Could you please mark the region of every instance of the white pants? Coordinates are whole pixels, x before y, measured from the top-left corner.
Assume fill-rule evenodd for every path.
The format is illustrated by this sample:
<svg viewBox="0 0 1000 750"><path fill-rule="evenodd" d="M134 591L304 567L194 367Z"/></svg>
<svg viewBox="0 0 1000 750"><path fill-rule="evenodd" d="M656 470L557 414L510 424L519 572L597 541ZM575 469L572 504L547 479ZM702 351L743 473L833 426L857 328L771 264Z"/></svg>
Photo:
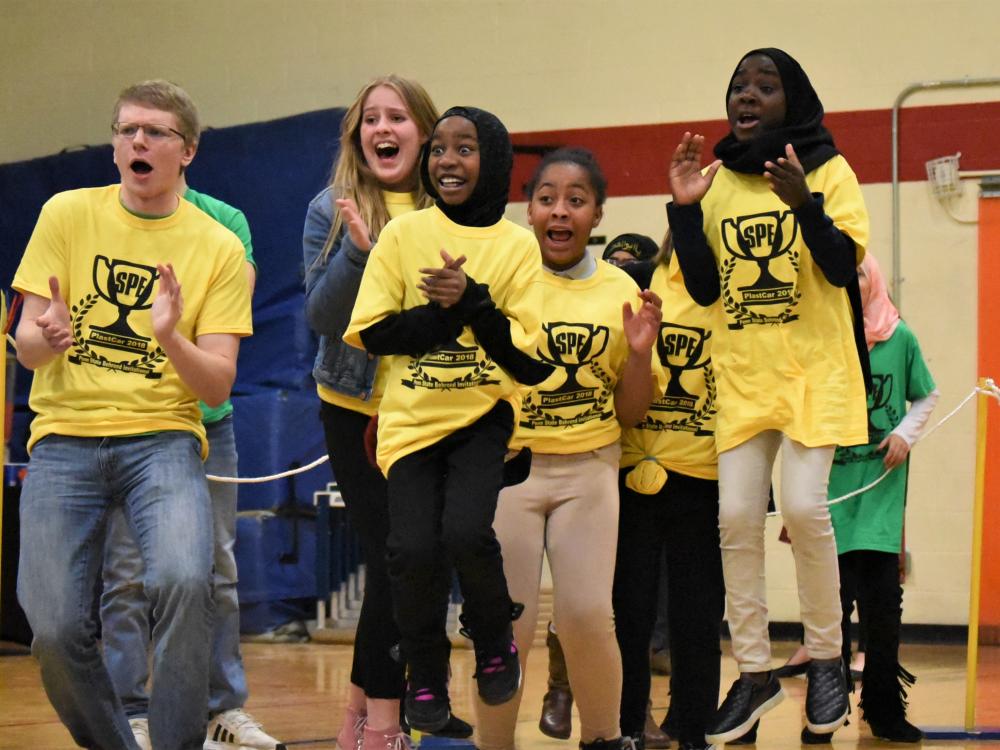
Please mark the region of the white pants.
<svg viewBox="0 0 1000 750"><path fill-rule="evenodd" d="M719 455L720 529L722 558L727 595L727 612L733 652L741 672L759 672L771 669L766 598L764 530L772 466L779 447L781 451L781 510L792 544L806 648L811 658L823 659L841 656L841 614L837 552L827 502L828 480L834 453L834 446L808 448L771 429Z"/></svg>

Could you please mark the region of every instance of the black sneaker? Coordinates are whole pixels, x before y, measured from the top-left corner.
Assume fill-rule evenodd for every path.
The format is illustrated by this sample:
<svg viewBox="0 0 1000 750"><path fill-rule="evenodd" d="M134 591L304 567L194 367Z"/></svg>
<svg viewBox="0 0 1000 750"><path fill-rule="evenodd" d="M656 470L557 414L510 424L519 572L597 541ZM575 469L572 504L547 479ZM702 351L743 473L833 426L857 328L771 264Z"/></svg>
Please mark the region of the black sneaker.
<svg viewBox="0 0 1000 750"><path fill-rule="evenodd" d="M771 672L766 682L760 686L747 676L741 676L733 684L706 731L705 740L709 745L720 745L739 738L751 730L755 722L766 712L780 703L785 697L778 679Z"/></svg>
<svg viewBox="0 0 1000 750"><path fill-rule="evenodd" d="M411 728L424 732L435 733L442 729L448 724L451 717L449 700L446 688L434 688L427 686L420 686L410 682L407 686L404 702L405 719Z"/></svg>
<svg viewBox="0 0 1000 750"><path fill-rule="evenodd" d="M869 726L874 737L891 742L910 743L920 742L923 738L923 732L917 727L907 721L905 717L898 718L880 722L868 719Z"/></svg>
<svg viewBox="0 0 1000 750"><path fill-rule="evenodd" d="M848 717L849 704L844 666L841 658L834 661L811 661L807 673L806 717L808 729L815 734L823 734L831 732L843 725Z"/></svg>
<svg viewBox="0 0 1000 750"><path fill-rule="evenodd" d="M805 727L801 730L800 739L801 744L811 745L822 744L830 744L832 741L833 732L819 733L812 732L808 727Z"/></svg>
<svg viewBox="0 0 1000 750"><path fill-rule="evenodd" d="M757 733L760 722L759 718L745 734L733 740L731 740L726 744L733 745L755 745L757 741Z"/></svg>
<svg viewBox="0 0 1000 750"><path fill-rule="evenodd" d="M447 723L440 729L434 732L424 732L427 734L433 734L434 736L452 739L466 739L472 736L473 732L473 728L470 724L454 714L452 712ZM401 730L406 734L410 734L410 727L405 717L404 711L400 721Z"/></svg>
<svg viewBox="0 0 1000 750"><path fill-rule="evenodd" d="M517 648L511 637L506 637L491 647L476 648L476 665L475 677L477 681L479 696L486 705L500 705L513 698L520 686L521 680L521 672Z"/></svg>
<svg viewBox="0 0 1000 750"><path fill-rule="evenodd" d="M453 739L465 739L470 738L473 734L473 726L452 713L447 723L439 730L433 733L435 736Z"/></svg>

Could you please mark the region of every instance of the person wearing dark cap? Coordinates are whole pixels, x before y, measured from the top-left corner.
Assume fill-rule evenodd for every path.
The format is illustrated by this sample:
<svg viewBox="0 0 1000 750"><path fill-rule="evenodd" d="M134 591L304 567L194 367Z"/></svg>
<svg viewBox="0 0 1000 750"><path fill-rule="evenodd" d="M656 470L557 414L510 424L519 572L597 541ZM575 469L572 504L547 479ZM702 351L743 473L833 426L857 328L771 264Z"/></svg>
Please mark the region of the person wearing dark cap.
<svg viewBox="0 0 1000 750"><path fill-rule="evenodd" d="M741 58L727 86L727 111L731 132L715 146L716 161L702 169L703 136L685 133L671 158L669 220L687 289L698 304L714 308L713 355L718 382L716 445L719 454L720 532L729 624L740 673L705 734L709 745L736 740L784 696L771 670L764 568L764 526L772 466L779 448L782 455L782 514L793 544L801 612L810 659L803 742L833 731L845 723L849 706L841 647L839 585L836 548L827 501L827 485L835 447L867 444L866 384L870 379L856 267L864 257L869 235L868 216L857 178L823 125L823 106L800 64L780 49L755 49Z"/></svg>
<svg viewBox="0 0 1000 750"><path fill-rule="evenodd" d="M657 243L650 237L643 235L631 233L625 233L616 237L608 243L602 255L602 259L617 266L621 267L629 263L640 261L650 261L655 257L659 249Z"/></svg>
<svg viewBox="0 0 1000 750"><path fill-rule="evenodd" d="M344 341L373 355L388 356L388 374L377 429L377 463L387 478L389 521L387 559L402 656L409 670L403 710L410 727L435 732L449 722L448 679L449 641L440 615L448 605L449 586L437 571L452 564L457 571L464 602L462 621L475 646L478 693L485 704L496 705L510 700L518 690L521 673L511 625L522 609L510 600L499 547L492 525L504 474L504 461L519 405L518 383L537 384L554 369L526 355L538 349L541 333L542 283L537 241L530 232L503 218L514 154L507 131L495 115L470 107L452 107L437 121L421 158L421 178L435 206L396 217L385 226L369 256Z"/></svg>

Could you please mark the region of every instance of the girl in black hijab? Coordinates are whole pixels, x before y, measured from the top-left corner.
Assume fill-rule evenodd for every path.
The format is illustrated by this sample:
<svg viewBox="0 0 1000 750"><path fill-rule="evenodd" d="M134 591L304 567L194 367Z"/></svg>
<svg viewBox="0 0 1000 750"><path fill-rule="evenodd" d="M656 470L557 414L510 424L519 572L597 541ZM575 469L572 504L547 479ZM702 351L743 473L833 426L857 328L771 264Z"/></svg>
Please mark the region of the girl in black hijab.
<svg viewBox="0 0 1000 750"><path fill-rule="evenodd" d="M511 700L520 686L520 667L511 624L523 608L511 601L492 524L500 487L513 481L504 460L513 429L518 383L536 384L554 369L523 353L536 351L541 331L541 263L534 235L504 218L513 160L510 139L502 123L490 113L471 107L454 107L437 121L422 154L420 172L434 207L398 216L383 229L366 265L345 341L374 355L391 355L378 421L377 462L387 478L390 529L387 554L395 617L400 631L400 654L408 666L404 716L413 728L432 733L449 721L448 668L449 641L442 622L450 591L437 571L455 567L463 596L463 630L475 643L477 688L482 701L492 706Z"/></svg>
<svg viewBox="0 0 1000 750"><path fill-rule="evenodd" d="M448 109L435 124L435 132L443 122L452 118L460 118L472 122L478 143L479 163L478 178L470 195L458 204L453 204L440 195L428 171L432 148L430 140L423 150L420 169L422 182L427 192L435 199L435 203L448 218L460 225L482 227L496 224L503 216L509 196L510 176L513 164L513 151L508 132L502 122L495 116L487 111L472 107L459 106Z"/></svg>
<svg viewBox="0 0 1000 750"><path fill-rule="evenodd" d="M727 86L726 106L731 132L715 146L716 161L702 169L703 136L686 133L671 159L670 176L673 199L667 212L687 290L701 306L718 306L713 327L713 360L718 383L716 443L719 459L719 526L730 630L740 675L705 732L708 744L730 743L752 729L761 715L784 699L779 681L771 672L765 597L763 533L772 466L781 449L782 514L793 543L800 603L810 661L803 742L824 740L846 720L849 708L838 624L841 616L836 548L827 504L827 484L835 445L867 444L866 382L868 374L856 271L868 240L868 218L856 177L823 125L823 105L799 64L783 50L762 47L742 56Z"/></svg>

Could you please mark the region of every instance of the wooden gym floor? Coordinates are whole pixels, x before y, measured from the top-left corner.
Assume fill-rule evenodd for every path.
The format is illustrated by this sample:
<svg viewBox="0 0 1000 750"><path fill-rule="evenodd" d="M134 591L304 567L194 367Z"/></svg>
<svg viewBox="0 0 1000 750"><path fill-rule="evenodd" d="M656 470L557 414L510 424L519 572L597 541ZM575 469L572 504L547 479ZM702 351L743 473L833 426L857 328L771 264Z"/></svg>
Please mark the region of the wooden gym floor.
<svg viewBox="0 0 1000 750"><path fill-rule="evenodd" d="M295 748L306 750L333 750L350 673L350 646L318 644L269 644L245 643L243 649L251 693L247 708L263 723L266 730ZM0 749L60 750L76 747L51 708L40 685L37 666L30 656L0 656ZM922 727L937 726L961 727L963 721L965 649L957 646L910 646L903 646L903 663L920 678L911 693L909 718ZM536 728L546 681L545 648L532 650L518 732L519 748L537 750L574 750L579 739L576 734L568 743L544 737ZM805 688L803 679L783 680L787 700L767 715L761 726L757 747L778 750L798 748ZM984 647L980 653L977 726L1000 726L1000 647ZM452 700L458 716L473 721L470 697L472 665L471 652L463 649L453 652ZM857 720L855 695L851 725L835 733L834 748L890 747L872 738L865 725ZM655 677L653 691L654 717L662 719L667 703L667 677ZM923 748L1000 748L1000 742L924 741ZM792 643L775 643L775 664L780 664L794 648ZM723 668L723 693L735 676L733 662L726 656Z"/></svg>

